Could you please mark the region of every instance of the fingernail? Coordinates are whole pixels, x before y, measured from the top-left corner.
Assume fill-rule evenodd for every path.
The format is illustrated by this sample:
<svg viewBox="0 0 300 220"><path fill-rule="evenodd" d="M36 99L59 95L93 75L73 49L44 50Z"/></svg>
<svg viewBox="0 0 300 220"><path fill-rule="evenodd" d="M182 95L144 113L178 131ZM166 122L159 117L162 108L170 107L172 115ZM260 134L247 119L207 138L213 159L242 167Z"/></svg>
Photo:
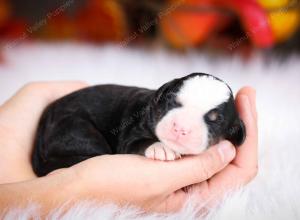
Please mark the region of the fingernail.
<svg viewBox="0 0 300 220"><path fill-rule="evenodd" d="M252 108L251 107L252 114L255 118L257 115L257 110L256 103L257 95L255 94L257 94L255 90L254 89L252 96L251 104ZM250 99L249 102L250 104Z"/></svg>
<svg viewBox="0 0 300 220"><path fill-rule="evenodd" d="M223 162L228 162L232 160L234 158L235 154L235 149L229 141L223 141L218 144L218 150L221 156Z"/></svg>
<svg viewBox="0 0 300 220"><path fill-rule="evenodd" d="M248 114L251 118L254 118L254 113L253 115L252 109L250 104L250 100L248 96L244 95L242 95L241 98L243 100L244 104L244 113L245 111L247 115Z"/></svg>
<svg viewBox="0 0 300 220"><path fill-rule="evenodd" d="M250 110L251 112L251 116L254 118L256 118L257 113L256 106L256 90L252 90L252 92L248 95L242 95L243 97L243 99L247 107L248 111Z"/></svg>

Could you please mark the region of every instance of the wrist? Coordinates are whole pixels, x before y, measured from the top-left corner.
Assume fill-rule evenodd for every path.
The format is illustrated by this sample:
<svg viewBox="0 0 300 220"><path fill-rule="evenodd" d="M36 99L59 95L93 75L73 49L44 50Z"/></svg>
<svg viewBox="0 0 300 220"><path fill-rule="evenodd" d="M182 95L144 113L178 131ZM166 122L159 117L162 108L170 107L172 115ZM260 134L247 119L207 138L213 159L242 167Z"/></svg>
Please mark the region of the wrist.
<svg viewBox="0 0 300 220"><path fill-rule="evenodd" d="M10 208L15 207L24 208L31 204L37 204L40 208L40 214L44 216L54 209L63 205L66 209L74 204L74 202L78 201L80 197L81 190L76 183L76 176L72 170L73 169L66 169L51 175L34 179L29 181L7 184L0 185L0 210L3 208Z"/></svg>
<svg viewBox="0 0 300 220"><path fill-rule="evenodd" d="M57 204L72 203L77 201L83 197L83 186L81 185L77 175L74 169L72 168L68 168L60 170L59 170L45 177L44 177L43 181L46 183L50 186L49 190L49 194L53 194L53 205Z"/></svg>

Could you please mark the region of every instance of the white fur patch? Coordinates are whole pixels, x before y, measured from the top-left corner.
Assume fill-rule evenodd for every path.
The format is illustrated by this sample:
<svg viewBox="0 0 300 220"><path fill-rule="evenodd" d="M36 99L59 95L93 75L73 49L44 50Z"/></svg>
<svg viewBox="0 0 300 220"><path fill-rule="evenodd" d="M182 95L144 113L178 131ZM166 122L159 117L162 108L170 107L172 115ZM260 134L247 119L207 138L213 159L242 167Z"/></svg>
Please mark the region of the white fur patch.
<svg viewBox="0 0 300 220"><path fill-rule="evenodd" d="M208 130L203 118L203 114L196 109L188 108L183 106L183 107L176 108L169 111L161 120L157 125L155 131L156 135L159 139L164 144L171 149L176 152L183 155L190 154L199 154L207 148L208 142ZM173 130L173 126L174 122L179 125L179 127L187 129L190 131L188 135L182 136L179 138L175 136Z"/></svg>
<svg viewBox="0 0 300 220"><path fill-rule="evenodd" d="M183 155L190 154L199 154L207 148L209 143L209 132L204 117L206 113L223 103L228 101L231 93L229 88L225 83L210 76L194 76L184 81L183 85L177 95L177 101L183 106L171 110L163 117L156 127L155 133L161 142L174 151ZM178 132L174 132L175 129Z"/></svg>
<svg viewBox="0 0 300 220"><path fill-rule="evenodd" d="M228 87L225 83L215 79L210 76L195 76L185 81L177 96L177 101L184 106L189 106L197 108L203 114L204 114L216 107L222 103L227 101L230 96L230 91Z"/></svg>

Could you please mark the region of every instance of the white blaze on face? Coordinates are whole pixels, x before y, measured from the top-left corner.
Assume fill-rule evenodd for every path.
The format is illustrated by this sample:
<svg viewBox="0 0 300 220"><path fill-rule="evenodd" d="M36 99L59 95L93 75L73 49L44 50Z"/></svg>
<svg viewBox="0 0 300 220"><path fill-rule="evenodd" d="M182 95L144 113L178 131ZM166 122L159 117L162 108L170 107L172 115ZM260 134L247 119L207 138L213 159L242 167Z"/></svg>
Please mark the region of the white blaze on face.
<svg viewBox="0 0 300 220"><path fill-rule="evenodd" d="M226 84L209 76L196 76L186 80L177 95L177 102L181 104L181 107L170 110L157 125L155 132L160 141L176 152L183 154L199 154L208 147L208 138L209 134L207 125L204 120L204 117L206 113L228 100L230 96L230 90Z"/></svg>

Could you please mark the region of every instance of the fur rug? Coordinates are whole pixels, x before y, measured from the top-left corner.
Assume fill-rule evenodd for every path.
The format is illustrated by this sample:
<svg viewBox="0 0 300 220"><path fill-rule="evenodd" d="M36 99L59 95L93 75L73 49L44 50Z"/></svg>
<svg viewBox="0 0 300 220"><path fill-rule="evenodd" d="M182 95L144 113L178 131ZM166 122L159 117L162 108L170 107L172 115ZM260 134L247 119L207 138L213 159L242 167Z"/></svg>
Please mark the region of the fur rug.
<svg viewBox="0 0 300 220"><path fill-rule="evenodd" d="M5 51L3 56L5 61L0 66L0 104L9 97L26 82L41 80L84 80L92 84L101 83L116 83L149 87L154 88L171 79L192 72L207 72L220 77L229 83L235 91L243 85L251 85L257 89L260 137L259 146L260 151L259 164L259 174L253 182L241 190L227 197L220 207L212 211L205 219L290 219L300 219L300 161L299 157L300 149L298 138L300 134L299 124L300 120L300 85L300 58L295 56L288 57L284 62L271 57L266 58L258 53L246 62L238 57L227 57L203 55L192 51L185 55L172 53L159 49L146 50L133 48L127 49L111 46L99 47L88 45L64 44L28 44ZM130 207L119 208L112 204L101 205L90 203L81 203L63 215L57 209L50 217L54 219L176 219L196 219L195 208L191 202L179 213L167 216L152 215L140 217L138 210ZM13 209L5 214L4 219L26 219L35 215L36 211L35 206L31 206L26 210Z"/></svg>

